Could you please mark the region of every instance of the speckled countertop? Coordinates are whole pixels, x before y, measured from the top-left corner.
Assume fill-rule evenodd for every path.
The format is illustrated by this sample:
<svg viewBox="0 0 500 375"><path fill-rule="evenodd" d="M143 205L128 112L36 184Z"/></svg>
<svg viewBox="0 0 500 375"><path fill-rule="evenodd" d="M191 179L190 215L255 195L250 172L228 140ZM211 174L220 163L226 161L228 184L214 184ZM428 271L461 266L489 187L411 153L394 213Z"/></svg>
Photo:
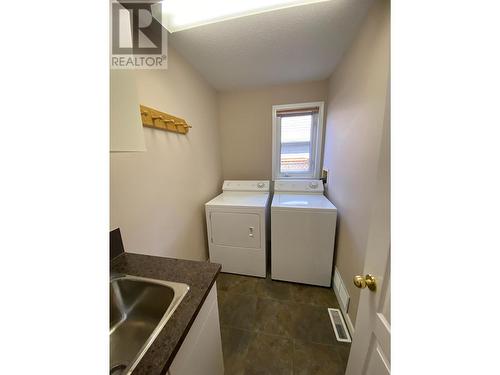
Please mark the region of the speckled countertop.
<svg viewBox="0 0 500 375"><path fill-rule="evenodd" d="M189 291L132 373L137 375L142 374L154 375L166 373L208 294L221 268L219 264L207 262L193 261L143 255L131 253L122 253L111 262L111 271L120 273L189 284Z"/></svg>

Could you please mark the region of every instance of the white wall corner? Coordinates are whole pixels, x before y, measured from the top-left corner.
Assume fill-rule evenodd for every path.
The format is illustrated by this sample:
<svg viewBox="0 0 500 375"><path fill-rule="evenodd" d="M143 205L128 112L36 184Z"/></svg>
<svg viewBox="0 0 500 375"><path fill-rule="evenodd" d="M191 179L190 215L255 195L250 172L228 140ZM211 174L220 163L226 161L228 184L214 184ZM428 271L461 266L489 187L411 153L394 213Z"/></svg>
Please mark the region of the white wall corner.
<svg viewBox="0 0 500 375"><path fill-rule="evenodd" d="M340 273L335 266L333 282L333 286L334 292L338 301L344 318L348 327L348 328L352 338L355 330L348 313L350 297L348 293Z"/></svg>

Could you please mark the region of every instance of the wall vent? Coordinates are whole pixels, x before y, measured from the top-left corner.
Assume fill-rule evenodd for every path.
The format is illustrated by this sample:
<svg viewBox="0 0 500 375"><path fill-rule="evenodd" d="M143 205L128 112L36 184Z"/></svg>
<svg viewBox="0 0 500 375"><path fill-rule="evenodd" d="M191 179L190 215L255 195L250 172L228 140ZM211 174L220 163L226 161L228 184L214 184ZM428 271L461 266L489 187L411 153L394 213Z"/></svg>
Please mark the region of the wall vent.
<svg viewBox="0 0 500 375"><path fill-rule="evenodd" d="M328 312L330 317L337 341L342 342L351 342L351 338L345 322L342 315L341 310L333 308L328 308Z"/></svg>
<svg viewBox="0 0 500 375"><path fill-rule="evenodd" d="M349 306L350 297L344 284L339 272L337 268L335 268L334 277L334 287L343 311L347 314Z"/></svg>

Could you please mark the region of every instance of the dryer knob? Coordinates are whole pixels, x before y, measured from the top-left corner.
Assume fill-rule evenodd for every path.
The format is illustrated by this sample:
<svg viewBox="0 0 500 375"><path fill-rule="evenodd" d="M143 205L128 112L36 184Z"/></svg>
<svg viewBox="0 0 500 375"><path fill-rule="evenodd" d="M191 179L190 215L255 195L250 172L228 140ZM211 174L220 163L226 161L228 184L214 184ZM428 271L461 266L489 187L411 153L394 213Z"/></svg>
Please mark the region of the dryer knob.
<svg viewBox="0 0 500 375"><path fill-rule="evenodd" d="M259 182L257 185L258 188L263 188L264 187L264 183L263 182Z"/></svg>
<svg viewBox="0 0 500 375"><path fill-rule="evenodd" d="M318 187L318 183L316 182L312 182L309 184L310 188L315 189Z"/></svg>

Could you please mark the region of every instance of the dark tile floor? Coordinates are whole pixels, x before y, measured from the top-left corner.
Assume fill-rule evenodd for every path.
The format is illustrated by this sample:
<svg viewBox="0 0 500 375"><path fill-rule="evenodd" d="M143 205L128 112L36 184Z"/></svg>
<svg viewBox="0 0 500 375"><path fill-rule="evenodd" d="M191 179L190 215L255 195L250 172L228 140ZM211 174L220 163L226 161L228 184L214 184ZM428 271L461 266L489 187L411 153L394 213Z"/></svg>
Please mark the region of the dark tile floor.
<svg viewBox="0 0 500 375"><path fill-rule="evenodd" d="M337 375L344 374L351 344L337 342L327 311L328 307L339 307L332 289L278 281L266 279L221 273L217 280L217 287L225 369L225 375L283 375Z"/></svg>

